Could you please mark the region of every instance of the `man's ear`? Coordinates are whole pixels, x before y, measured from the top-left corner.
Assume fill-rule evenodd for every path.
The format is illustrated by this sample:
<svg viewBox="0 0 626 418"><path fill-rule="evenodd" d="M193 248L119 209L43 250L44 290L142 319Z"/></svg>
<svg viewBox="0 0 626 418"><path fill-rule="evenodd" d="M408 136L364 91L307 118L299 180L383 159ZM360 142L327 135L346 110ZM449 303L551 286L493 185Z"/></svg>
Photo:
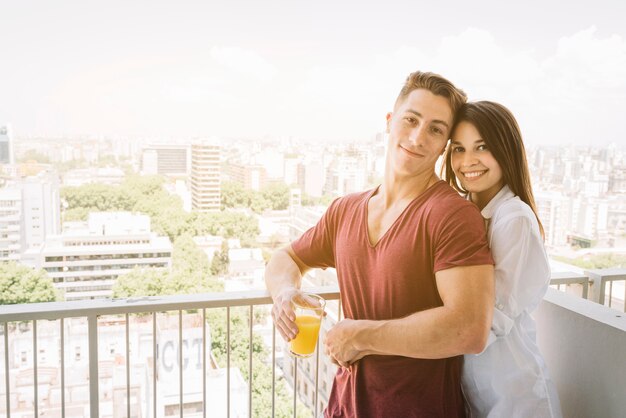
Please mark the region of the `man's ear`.
<svg viewBox="0 0 626 418"><path fill-rule="evenodd" d="M386 133L389 133L390 131L390 124L393 114L392 112L388 112L386 115Z"/></svg>

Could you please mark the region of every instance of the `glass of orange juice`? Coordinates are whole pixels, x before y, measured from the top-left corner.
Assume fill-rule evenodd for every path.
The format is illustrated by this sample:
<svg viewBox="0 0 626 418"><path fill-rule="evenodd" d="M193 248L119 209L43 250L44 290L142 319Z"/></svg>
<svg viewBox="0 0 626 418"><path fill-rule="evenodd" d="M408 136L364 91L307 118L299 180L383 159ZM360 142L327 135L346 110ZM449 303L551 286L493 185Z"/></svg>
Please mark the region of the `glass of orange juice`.
<svg viewBox="0 0 626 418"><path fill-rule="evenodd" d="M290 351L294 356L304 358L311 356L315 350L322 318L324 313L325 301L321 296L311 293L302 292L297 294L292 298L292 302L296 316L295 322L298 327L298 333L295 338L290 341Z"/></svg>

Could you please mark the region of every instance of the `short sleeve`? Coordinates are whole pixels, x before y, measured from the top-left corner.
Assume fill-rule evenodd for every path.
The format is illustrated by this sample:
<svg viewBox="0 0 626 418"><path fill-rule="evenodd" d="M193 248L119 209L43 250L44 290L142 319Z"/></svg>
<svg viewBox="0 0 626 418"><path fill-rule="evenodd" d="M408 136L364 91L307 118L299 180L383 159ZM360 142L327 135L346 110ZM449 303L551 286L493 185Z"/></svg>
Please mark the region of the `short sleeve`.
<svg viewBox="0 0 626 418"><path fill-rule="evenodd" d="M306 266L313 268L320 268L335 267L335 242L341 199L336 199L330 206L316 225L308 230L291 244L292 248L295 253Z"/></svg>
<svg viewBox="0 0 626 418"><path fill-rule="evenodd" d="M461 266L494 265L487 241L484 221L477 208L472 204L468 202L442 220L435 231L434 242L434 255L433 272Z"/></svg>

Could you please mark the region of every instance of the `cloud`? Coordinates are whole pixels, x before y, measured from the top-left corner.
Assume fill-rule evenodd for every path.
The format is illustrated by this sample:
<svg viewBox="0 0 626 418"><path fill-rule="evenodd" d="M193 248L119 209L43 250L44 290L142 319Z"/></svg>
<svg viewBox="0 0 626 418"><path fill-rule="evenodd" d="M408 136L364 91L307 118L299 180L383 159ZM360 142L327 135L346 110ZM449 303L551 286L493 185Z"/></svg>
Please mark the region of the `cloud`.
<svg viewBox="0 0 626 418"><path fill-rule="evenodd" d="M556 54L545 60L543 66L553 79L564 79L570 83L580 84L604 88L611 88L622 87L626 85L626 41L616 34L604 39L599 38L596 34L597 30L594 25L571 36L559 38Z"/></svg>
<svg viewBox="0 0 626 418"><path fill-rule="evenodd" d="M210 56L216 61L223 66L238 73L260 81L267 82L271 80L276 73L275 67L263 57L256 52L235 47L212 47L210 50Z"/></svg>
<svg viewBox="0 0 626 418"><path fill-rule="evenodd" d="M529 143L569 143L586 144L616 141L620 131L614 127L616 122L621 119L620 110L626 108L626 42L618 35L603 37L598 35L595 26L559 39L546 57L531 49L523 50L508 47L486 30L470 28L442 39L440 44L429 52L422 48L407 45L377 56L364 65L338 67L331 64L322 64L307 72L300 85L298 100L308 112L312 132L333 123L333 129L347 136L362 137L381 125L373 121L389 109L403 81L408 73L417 69L437 72L448 78L468 93L470 100L488 100L499 101L511 109L518 119ZM331 115L344 115L332 120Z"/></svg>

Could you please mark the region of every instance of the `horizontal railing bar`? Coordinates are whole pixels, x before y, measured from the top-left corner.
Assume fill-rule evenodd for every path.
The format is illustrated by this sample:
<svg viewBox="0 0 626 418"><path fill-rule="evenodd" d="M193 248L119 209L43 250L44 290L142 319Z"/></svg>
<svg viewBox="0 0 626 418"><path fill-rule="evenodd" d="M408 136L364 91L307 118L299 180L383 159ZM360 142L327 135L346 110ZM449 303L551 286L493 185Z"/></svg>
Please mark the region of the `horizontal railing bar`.
<svg viewBox="0 0 626 418"><path fill-rule="evenodd" d="M185 295L175 295L107 300L108 299L96 300L6 305L0 307L0 322L8 322L45 319L52 320L63 318L78 317L93 315L111 315L137 313L147 313L180 310L186 310L271 304L272 300L267 290L250 290L252 291L228 292L220 292ZM322 287L307 287L306 291L316 293L329 300L338 299L339 293L338 286L326 286Z"/></svg>
<svg viewBox="0 0 626 418"><path fill-rule="evenodd" d="M549 283L549 285L557 285L578 284L589 284L589 279L585 277L586 278L561 278L551 279Z"/></svg>
<svg viewBox="0 0 626 418"><path fill-rule="evenodd" d="M585 273L592 273L598 276L602 277L606 280L626 280L626 269L622 268L608 268L606 269L593 269L585 270Z"/></svg>
<svg viewBox="0 0 626 418"><path fill-rule="evenodd" d="M573 272L552 272L551 275L551 282L559 280L589 280L589 277L587 275Z"/></svg>

